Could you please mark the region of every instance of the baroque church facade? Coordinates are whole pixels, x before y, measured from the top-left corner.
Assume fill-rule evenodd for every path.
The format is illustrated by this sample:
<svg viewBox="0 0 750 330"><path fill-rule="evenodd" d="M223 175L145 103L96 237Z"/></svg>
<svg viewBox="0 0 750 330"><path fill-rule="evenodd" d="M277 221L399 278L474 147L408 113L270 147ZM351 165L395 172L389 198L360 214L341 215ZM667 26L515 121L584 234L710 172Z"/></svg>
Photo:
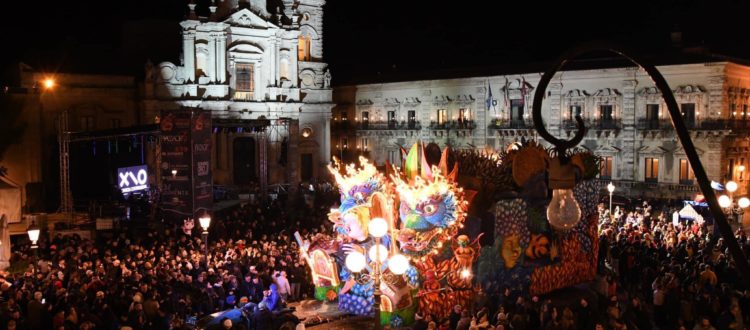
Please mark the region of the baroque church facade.
<svg viewBox="0 0 750 330"><path fill-rule="evenodd" d="M213 1L209 8L200 8L191 0L189 17L180 23L182 34L182 48L180 63L164 62L156 64L146 63L143 102L144 118L150 118L158 123L160 111L182 108L197 108L211 111L213 126L211 167L215 184L244 186L253 183L267 184L300 182L324 176L330 153L329 127L332 104L331 76L327 64L323 60L323 0L283 0L274 12L268 12L266 0L226 0ZM209 16L200 16L201 9Z"/></svg>
<svg viewBox="0 0 750 330"><path fill-rule="evenodd" d="M451 79L426 80L354 85L337 87L334 97L338 105L332 117L332 155L352 159L359 155L366 155L381 165L387 160L395 165L401 162L400 147L407 148L418 140L459 149L500 149L523 139L541 140L533 128L531 110L536 85L541 77L540 71L527 73ZM545 94L542 113L547 129L558 137L571 138L576 130L573 118L581 114L589 131L580 146L602 157L600 180L602 187L611 181L616 185L616 193L630 196L689 198L700 192L690 166L673 128L662 96L644 70L630 67L557 72ZM750 160L750 67L730 62L703 63L658 66L673 91L709 179L721 183L733 180L740 185L734 197L747 196L750 188L745 168Z"/></svg>

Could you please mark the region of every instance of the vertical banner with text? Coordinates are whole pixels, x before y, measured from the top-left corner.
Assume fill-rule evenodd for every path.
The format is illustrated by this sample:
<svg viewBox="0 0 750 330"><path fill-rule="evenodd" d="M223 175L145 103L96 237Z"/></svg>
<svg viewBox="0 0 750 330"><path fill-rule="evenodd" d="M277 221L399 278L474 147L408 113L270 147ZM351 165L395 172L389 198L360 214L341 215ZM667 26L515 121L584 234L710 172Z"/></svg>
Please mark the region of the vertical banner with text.
<svg viewBox="0 0 750 330"><path fill-rule="evenodd" d="M210 212L212 208L213 196L212 177L210 169L211 157L211 144L212 133L211 112L203 110L193 110L191 130L192 158L193 173L192 184L193 200L193 217L198 218L206 212Z"/></svg>
<svg viewBox="0 0 750 330"><path fill-rule="evenodd" d="M176 221L193 216L191 179L192 175L191 162L191 141L190 136L192 111L188 109L180 109L178 110L162 110L160 123L161 137L161 168L162 178L161 205L166 218Z"/></svg>

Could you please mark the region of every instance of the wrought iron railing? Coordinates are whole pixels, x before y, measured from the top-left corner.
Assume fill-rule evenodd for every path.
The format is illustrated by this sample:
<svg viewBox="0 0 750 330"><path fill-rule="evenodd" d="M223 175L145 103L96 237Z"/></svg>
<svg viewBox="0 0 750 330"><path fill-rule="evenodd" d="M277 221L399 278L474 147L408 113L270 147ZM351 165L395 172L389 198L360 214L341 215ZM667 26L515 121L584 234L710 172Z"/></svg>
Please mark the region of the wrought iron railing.
<svg viewBox="0 0 750 330"><path fill-rule="evenodd" d="M435 130L456 129L460 129L471 130L476 128L476 123L472 120L453 120L449 121L441 122L431 121L429 128Z"/></svg>
<svg viewBox="0 0 750 330"><path fill-rule="evenodd" d="M361 130L419 130L422 128L420 123L416 121L400 121L402 122L394 121L363 121L358 123L357 128Z"/></svg>

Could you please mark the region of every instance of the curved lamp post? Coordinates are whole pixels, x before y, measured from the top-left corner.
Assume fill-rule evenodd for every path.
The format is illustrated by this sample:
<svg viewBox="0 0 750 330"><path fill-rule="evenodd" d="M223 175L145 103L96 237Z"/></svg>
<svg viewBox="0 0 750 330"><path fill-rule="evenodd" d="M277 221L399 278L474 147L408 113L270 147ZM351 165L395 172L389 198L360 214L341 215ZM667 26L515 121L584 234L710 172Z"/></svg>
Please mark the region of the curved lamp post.
<svg viewBox="0 0 750 330"><path fill-rule="evenodd" d="M544 73L535 91L532 110L534 126L540 136L554 145L557 150L564 150L578 144L583 138L585 134L585 127L580 116L575 117L578 130L571 141L562 141L556 138L546 131L541 113L543 100L548 86L555 73L561 69L571 59L587 53L602 51L608 51L623 56L646 71L660 92L666 104L673 126L687 157L696 179L707 202L715 222L731 253L739 272L742 276L746 285L750 285L750 266L747 259L736 240L713 190L709 180L692 141L675 98L667 82L655 66L644 61L639 57L633 56L634 53L619 45L609 42L590 42L566 51L557 61L555 65Z"/></svg>

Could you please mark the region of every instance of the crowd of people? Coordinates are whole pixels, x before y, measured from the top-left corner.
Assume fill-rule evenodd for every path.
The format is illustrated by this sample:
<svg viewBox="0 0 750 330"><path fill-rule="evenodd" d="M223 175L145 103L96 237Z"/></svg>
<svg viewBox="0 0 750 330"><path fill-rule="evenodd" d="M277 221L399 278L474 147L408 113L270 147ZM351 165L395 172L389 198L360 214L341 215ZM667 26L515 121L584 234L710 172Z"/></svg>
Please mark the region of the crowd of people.
<svg viewBox="0 0 750 330"><path fill-rule="evenodd" d="M610 213L600 204L598 271L597 281L583 285L564 299L514 296L507 290L499 297L491 297L471 306L455 306L449 319L437 320L429 315L419 316L414 329L453 329L464 330L487 329L608 329L616 330L633 329L668 329L703 330L746 329L750 323L750 288L744 286L722 238L717 237L709 223L692 219L672 218L677 209L674 205L644 202ZM750 255L750 238L739 228L735 235L746 255Z"/></svg>
<svg viewBox="0 0 750 330"><path fill-rule="evenodd" d="M302 193L291 199L284 194L274 194L267 199L255 198L246 203L214 214L207 243L202 238L199 228L165 227L142 234L124 231L92 240L76 236L42 236L37 250L25 245L14 249L12 265L25 265L20 271L0 273L0 329L184 329L197 318L216 312L250 305L273 309L284 303L311 297L314 290L309 272L293 234L297 230L306 238L319 234L332 235L326 214L339 197L330 184L297 187ZM553 297L516 297L507 290L498 297L482 297L470 306L455 306L448 319L436 319L430 315L417 314L412 329L618 329L743 329L750 324L750 288L744 287L723 240L716 236L708 223L687 219L673 219L674 208L641 203L610 213L600 205L598 275L596 282L583 284L578 291L592 293L564 302ZM736 236L744 252L750 256L750 238L738 229ZM225 329L241 329L229 322Z"/></svg>
<svg viewBox="0 0 750 330"><path fill-rule="evenodd" d="M290 199L277 195L266 201L258 197L248 203L215 213L209 232L208 242L203 241L199 227L187 232L180 226L169 226L146 233L118 232L111 237L102 237L92 240L75 235L46 237L43 233L36 250L27 245L15 247L11 262L15 266L28 265L16 272L3 272L0 277L0 330L27 329L185 329L199 317L219 311L246 306L250 303L273 310L281 304L309 297L313 294L311 279L303 258L299 258L299 250L292 231L298 229L303 238L330 231L330 227L325 224L328 208L338 196L336 192L328 190L313 194L309 192ZM239 325L230 323L226 329L239 329Z"/></svg>

